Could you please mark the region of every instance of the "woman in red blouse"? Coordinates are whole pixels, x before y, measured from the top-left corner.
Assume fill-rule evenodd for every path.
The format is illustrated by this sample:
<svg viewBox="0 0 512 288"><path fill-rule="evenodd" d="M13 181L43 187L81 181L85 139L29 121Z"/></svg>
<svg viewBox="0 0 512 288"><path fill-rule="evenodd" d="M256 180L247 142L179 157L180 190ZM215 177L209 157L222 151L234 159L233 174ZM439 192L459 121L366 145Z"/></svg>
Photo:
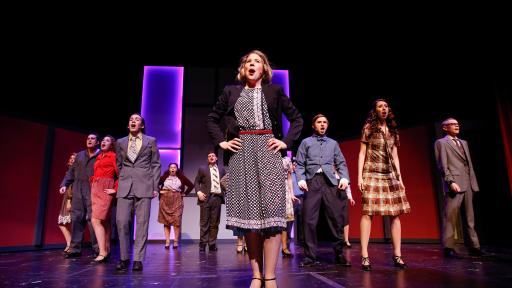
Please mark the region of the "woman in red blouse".
<svg viewBox="0 0 512 288"><path fill-rule="evenodd" d="M101 151L96 160L94 167L94 173L91 180L92 223L99 247L99 255L93 260L97 263L102 263L107 261L110 253L111 219L110 211L113 199L117 189L117 183L118 171L116 163L115 144L115 138L107 134L103 139L101 143Z"/></svg>

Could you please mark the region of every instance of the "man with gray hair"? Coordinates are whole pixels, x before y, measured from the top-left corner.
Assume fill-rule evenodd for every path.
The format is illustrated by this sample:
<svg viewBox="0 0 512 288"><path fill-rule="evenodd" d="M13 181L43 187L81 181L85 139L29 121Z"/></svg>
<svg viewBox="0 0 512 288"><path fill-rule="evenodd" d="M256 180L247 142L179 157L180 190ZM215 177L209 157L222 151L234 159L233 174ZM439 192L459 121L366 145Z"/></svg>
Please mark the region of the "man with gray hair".
<svg viewBox="0 0 512 288"><path fill-rule="evenodd" d="M475 256L483 256L484 254L480 249L479 239L474 227L473 198L473 193L479 190L467 142L458 138L459 130L459 124L457 120L453 118L449 118L442 122L442 128L446 135L444 138L438 139L435 143L435 155L438 167L443 179L443 187L445 194L444 200L442 244L444 248L444 256L448 258L462 258L454 249L455 242L454 237L457 218L462 202L464 202L465 213L464 217L466 231L471 241L469 251L470 255Z"/></svg>

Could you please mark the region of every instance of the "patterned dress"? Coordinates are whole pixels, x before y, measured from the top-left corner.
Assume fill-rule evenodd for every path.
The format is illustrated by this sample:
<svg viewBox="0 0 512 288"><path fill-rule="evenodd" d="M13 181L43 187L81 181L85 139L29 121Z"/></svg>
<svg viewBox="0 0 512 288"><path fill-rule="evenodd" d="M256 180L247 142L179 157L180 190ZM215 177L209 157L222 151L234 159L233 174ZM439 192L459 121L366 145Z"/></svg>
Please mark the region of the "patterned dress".
<svg viewBox="0 0 512 288"><path fill-rule="evenodd" d="M72 195L72 185L69 185L66 190L66 192L63 196L62 204L61 205L61 209L58 218L58 224L61 225L65 225L72 222L71 221L70 209L67 208L67 201L71 201Z"/></svg>
<svg viewBox="0 0 512 288"><path fill-rule="evenodd" d="M410 212L410 206L404 190L400 186L396 169L392 163L392 157L391 152L395 144L398 148L399 142L398 136L394 137L391 135L385 135L383 131L372 133L366 125L362 133L361 142L366 143L367 145L365 160L362 173L364 189L362 193L362 215L390 215L394 216Z"/></svg>
<svg viewBox="0 0 512 288"><path fill-rule="evenodd" d="M291 174L293 172L291 159L288 157L284 157L283 160L283 165L285 176L286 198L286 219L289 223L289 221L293 221L295 220L294 215L294 207L292 198L293 196L293 186Z"/></svg>
<svg viewBox="0 0 512 288"><path fill-rule="evenodd" d="M226 195L227 228L237 232L245 233L251 231L258 231L264 234L274 234L286 229L286 200L285 175L283 171L282 158L280 154L267 150L267 141L275 136L271 134L244 134L244 131L265 130L271 130L272 126L267 109L267 105L261 88L243 89L234 107L236 119L241 132L242 148L232 156L229 162L229 183Z"/></svg>

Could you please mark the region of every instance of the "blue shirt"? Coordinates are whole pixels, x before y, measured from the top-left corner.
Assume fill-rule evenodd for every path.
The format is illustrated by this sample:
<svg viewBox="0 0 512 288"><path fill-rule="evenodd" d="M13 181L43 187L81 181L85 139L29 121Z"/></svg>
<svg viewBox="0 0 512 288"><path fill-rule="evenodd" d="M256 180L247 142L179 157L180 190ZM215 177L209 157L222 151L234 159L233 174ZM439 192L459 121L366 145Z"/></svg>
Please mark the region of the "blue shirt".
<svg viewBox="0 0 512 288"><path fill-rule="evenodd" d="M297 179L296 172L293 172L291 173L292 177L292 181L294 193L295 196L302 196L304 193L300 188L298 185L298 181Z"/></svg>
<svg viewBox="0 0 512 288"><path fill-rule="evenodd" d="M336 177L335 167L340 177L349 180L349 177L345 159L336 141L326 136L313 135L303 140L298 149L296 158L297 164L296 172L298 181L303 180L308 180L314 177L314 176L320 168L333 185L338 185L339 181Z"/></svg>

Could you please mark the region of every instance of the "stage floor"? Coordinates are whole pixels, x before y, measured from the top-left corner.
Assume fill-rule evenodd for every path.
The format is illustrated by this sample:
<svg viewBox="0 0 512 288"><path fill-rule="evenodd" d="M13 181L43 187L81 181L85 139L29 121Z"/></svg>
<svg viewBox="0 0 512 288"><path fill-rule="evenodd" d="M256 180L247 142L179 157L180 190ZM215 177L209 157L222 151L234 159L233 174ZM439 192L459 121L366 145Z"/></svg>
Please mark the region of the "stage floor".
<svg viewBox="0 0 512 288"><path fill-rule="evenodd" d="M114 269L118 259L118 247L113 245L113 257L108 264L91 264L90 249L86 249L80 259L63 259L62 249L27 252L5 253L0 254L0 287L188 287L248 287L251 280L248 255L236 253L234 243L224 241L219 243L217 252L199 252L197 243L186 243L176 250L165 250L162 243L149 243L143 272L119 272ZM292 246L293 258L280 258L277 267L278 287L285 287L429 287L512 287L512 250L484 247L494 255L485 258L443 259L439 245L427 244L403 244L403 258L410 267L402 271L392 267L391 244L370 244L370 254L373 271L363 272L360 265L360 246L356 244L345 252L352 262L352 267L348 268L336 266L333 261L332 249L329 244L323 243L318 252L323 265L309 268L300 268L299 264L303 256L301 249Z"/></svg>

